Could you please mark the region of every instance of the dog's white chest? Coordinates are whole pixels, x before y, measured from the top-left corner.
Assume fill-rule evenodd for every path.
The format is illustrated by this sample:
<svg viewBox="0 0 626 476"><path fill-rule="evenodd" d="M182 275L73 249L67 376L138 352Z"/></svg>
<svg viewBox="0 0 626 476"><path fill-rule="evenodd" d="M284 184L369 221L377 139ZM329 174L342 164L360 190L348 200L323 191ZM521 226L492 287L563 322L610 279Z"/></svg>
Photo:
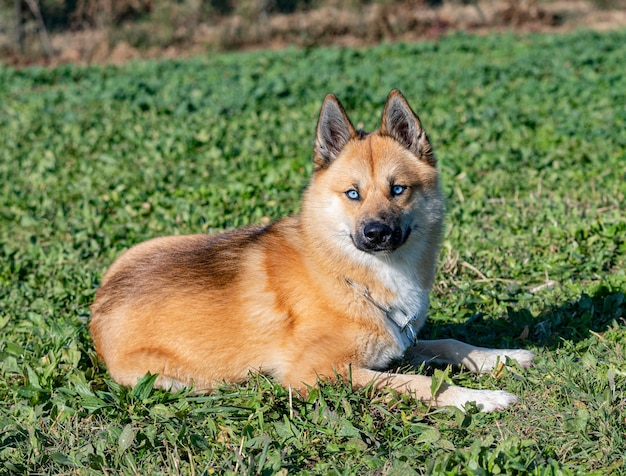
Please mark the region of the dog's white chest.
<svg viewBox="0 0 626 476"><path fill-rule="evenodd" d="M385 367L393 360L401 357L408 347L414 344L417 338L417 333L424 323L427 316L429 304L429 290L420 285L416 270L412 269L405 263L394 266L388 263L384 263L376 268L377 279L379 283L383 283L387 289L386 295L393 297L386 299L374 293L365 285L348 281L351 286L381 312L387 328L393 336L395 341L393 345L376 345L370 354L377 368Z"/></svg>

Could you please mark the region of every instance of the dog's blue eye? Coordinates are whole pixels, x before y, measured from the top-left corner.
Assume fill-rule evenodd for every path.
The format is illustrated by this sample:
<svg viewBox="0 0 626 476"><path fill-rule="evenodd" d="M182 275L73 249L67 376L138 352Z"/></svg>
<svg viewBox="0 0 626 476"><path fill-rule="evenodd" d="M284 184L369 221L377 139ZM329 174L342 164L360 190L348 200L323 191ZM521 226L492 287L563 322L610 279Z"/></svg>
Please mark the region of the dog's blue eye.
<svg viewBox="0 0 626 476"><path fill-rule="evenodd" d="M398 196L402 194L406 189L408 187L400 185L399 185L396 185L392 186L392 195L394 196Z"/></svg>
<svg viewBox="0 0 626 476"><path fill-rule="evenodd" d="M360 198L359 192L358 191L354 189L351 189L345 192L345 193L348 198L352 200L359 200Z"/></svg>

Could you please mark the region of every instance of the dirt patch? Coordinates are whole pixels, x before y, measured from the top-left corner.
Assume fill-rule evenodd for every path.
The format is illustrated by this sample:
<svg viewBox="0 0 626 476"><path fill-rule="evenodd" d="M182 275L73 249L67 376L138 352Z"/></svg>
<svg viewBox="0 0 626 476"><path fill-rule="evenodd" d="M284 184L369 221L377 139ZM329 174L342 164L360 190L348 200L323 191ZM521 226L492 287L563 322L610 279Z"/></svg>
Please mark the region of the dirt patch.
<svg viewBox="0 0 626 476"><path fill-rule="evenodd" d="M20 66L35 64L52 66L65 63L89 64L94 63L120 64L138 58L176 58L192 56L210 51L262 49L277 49L289 46L306 47L323 45L355 46L376 44L382 41L400 41L411 42L440 37L451 31L461 30L480 34L505 30L525 32L559 32L585 28L604 31L626 27L626 1L612 2L612 8L600 9L596 3L580 0L540 3L535 0L494 0L469 3L445 2L439 7L431 7L424 3L407 2L403 3L372 4L360 9L345 9L333 6L285 15L267 15L252 20L236 16L227 17L213 24L194 24L172 36L171 44L139 48L107 30L91 30L51 35L53 55L38 54L20 55L5 47L5 64Z"/></svg>

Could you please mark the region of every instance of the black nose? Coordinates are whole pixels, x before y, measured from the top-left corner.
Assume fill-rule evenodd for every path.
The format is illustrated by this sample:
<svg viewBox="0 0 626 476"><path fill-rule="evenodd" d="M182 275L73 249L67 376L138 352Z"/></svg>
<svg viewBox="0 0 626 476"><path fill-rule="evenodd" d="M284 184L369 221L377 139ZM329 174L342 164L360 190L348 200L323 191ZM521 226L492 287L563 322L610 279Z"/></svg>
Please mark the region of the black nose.
<svg viewBox="0 0 626 476"><path fill-rule="evenodd" d="M370 245L374 246L378 246L387 243L390 239L393 233L392 228L385 224L380 222L373 222L366 224L363 230L363 234L366 240Z"/></svg>

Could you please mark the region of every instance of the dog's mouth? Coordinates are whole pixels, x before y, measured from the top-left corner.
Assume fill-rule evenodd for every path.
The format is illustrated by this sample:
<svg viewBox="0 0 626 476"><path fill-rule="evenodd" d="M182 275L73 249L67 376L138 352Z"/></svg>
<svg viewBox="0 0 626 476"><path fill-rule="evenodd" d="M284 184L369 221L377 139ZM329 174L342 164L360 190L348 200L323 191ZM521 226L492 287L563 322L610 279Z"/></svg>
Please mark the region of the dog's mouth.
<svg viewBox="0 0 626 476"><path fill-rule="evenodd" d="M360 227L357 233L351 236L355 247L361 251L369 253L386 253L393 252L405 243L411 234L411 229L410 227L405 230L398 226L394 227L382 222L375 221L366 223Z"/></svg>

